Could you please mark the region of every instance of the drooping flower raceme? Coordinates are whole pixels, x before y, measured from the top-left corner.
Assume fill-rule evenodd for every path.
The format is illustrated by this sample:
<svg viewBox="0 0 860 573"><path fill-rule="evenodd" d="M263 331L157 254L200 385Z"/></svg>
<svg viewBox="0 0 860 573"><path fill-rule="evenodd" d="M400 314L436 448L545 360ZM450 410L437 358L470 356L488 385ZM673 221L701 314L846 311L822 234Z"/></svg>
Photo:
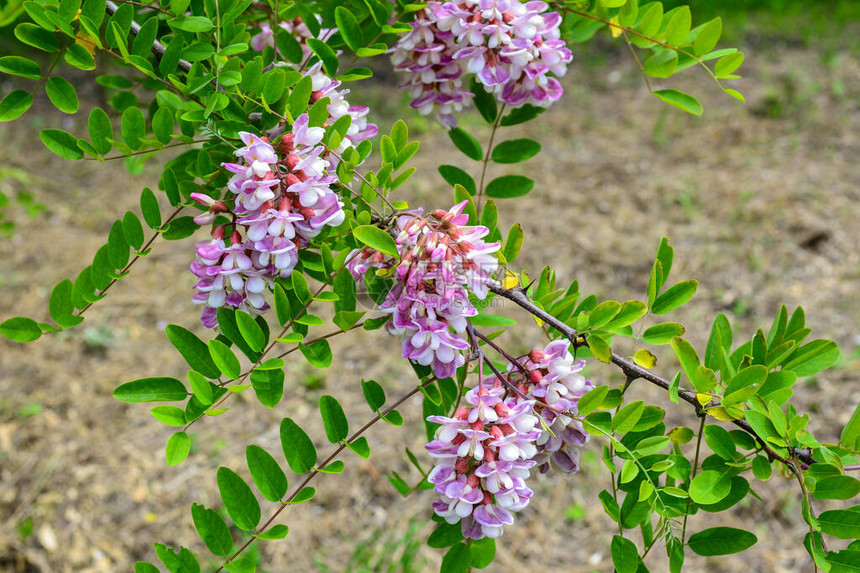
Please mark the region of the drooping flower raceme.
<svg viewBox="0 0 860 573"><path fill-rule="evenodd" d="M475 78L500 101L514 107L529 104L546 107L561 97L563 89L556 78L564 75L573 56L558 32L562 17L556 12L548 11L548 5L542 1L498 0L462 0L458 2L429 2L423 11L417 13L410 32L401 38L391 52L395 68L408 74L405 86L413 97L412 106L425 115L434 113L438 121L449 128L457 124L452 115L473 95L462 86L462 74L475 74Z"/></svg>
<svg viewBox="0 0 860 573"><path fill-rule="evenodd" d="M529 374L528 380L520 369L510 364L508 368L509 378L526 396L538 403L549 407L536 407L536 411L543 419L549 430L543 432L537 442L538 452L534 458L541 473L548 471L551 464L565 473L578 472L579 448L587 442L588 436L580 423L561 412L576 412L579 398L595 386L583 376L584 360L575 361L569 350L570 340L556 340L551 342L542 350L534 350L518 361Z"/></svg>
<svg viewBox="0 0 860 573"><path fill-rule="evenodd" d="M531 458L537 453L536 442L541 435L537 417L532 413L534 401L506 397L501 381L496 378L487 378L478 387L471 390L465 396L466 406L460 407L452 418L431 415L427 420L440 424L435 440L426 445L426 450L437 461L427 477L441 497L433 504L434 511L452 525L460 520L463 536L473 539L501 536L504 526L512 524L514 519L513 513L527 507L533 491L525 484L535 463Z"/></svg>
<svg viewBox="0 0 860 573"><path fill-rule="evenodd" d="M269 308L263 293L273 285L274 277L289 277L298 261L298 251L327 226L338 226L344 221L343 204L331 186L336 181L326 148L320 144L324 134L322 127L309 127L307 114L303 114L294 121L291 133L282 133L272 145L268 138L241 131L240 138L245 145L236 151L238 162L221 164L233 175L227 184L233 200L221 202L199 193L192 194L192 199L210 210L194 219L199 224L211 223L219 214L231 215L231 223L214 227L211 240L197 242L197 260L191 264L191 270L199 279L193 301L204 306L202 321L206 327L216 326L216 308L229 305L253 314L260 314Z"/></svg>
<svg viewBox="0 0 860 573"><path fill-rule="evenodd" d="M587 435L580 424L566 414L575 414L578 398L594 386L580 374L585 363L574 361L569 351L569 341L552 341L544 350L535 350L519 360L520 368L511 364L507 374L507 382L517 388L516 392L495 376L483 379L480 385L464 395L467 406L459 407L453 417L429 416L428 421L440 424L433 439L425 448L436 463L427 478L441 496L433 505L434 511L449 523L461 522L462 533L466 538L499 537L505 525L513 524L514 513L526 507L533 493L526 482L535 466L543 473L552 465L567 473L578 471L578 448L586 443Z"/></svg>
<svg viewBox="0 0 860 573"><path fill-rule="evenodd" d="M428 217L423 217L417 212L400 215L395 222L396 242L400 258L388 257L368 247L352 252L348 266L356 280L361 280L370 268L386 269L396 282L381 305L381 310L392 315L387 331L402 338L402 354L406 358L431 367L438 377L449 377L466 361L463 353L469 346L463 336L467 326L467 317L475 315L477 311L467 298L470 291L482 300L487 294L487 285L493 282L498 263L494 254L500 247L499 243L485 243L481 240L489 233L487 227L466 225L469 217L462 212L468 202L464 201L448 211L436 210Z"/></svg>

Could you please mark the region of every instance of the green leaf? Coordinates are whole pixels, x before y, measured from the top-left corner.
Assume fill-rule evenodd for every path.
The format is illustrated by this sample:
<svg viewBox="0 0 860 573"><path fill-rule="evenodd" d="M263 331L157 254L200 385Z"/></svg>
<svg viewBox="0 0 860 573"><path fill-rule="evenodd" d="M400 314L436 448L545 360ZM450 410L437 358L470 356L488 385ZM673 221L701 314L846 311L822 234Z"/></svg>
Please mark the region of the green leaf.
<svg viewBox="0 0 860 573"><path fill-rule="evenodd" d="M307 43L308 47L317 55L322 62L326 73L331 77L335 77L337 73L338 62L336 53L325 43L315 38L308 38Z"/></svg>
<svg viewBox="0 0 860 573"><path fill-rule="evenodd" d="M241 368L239 360L228 346L219 340L213 339L207 342L210 355L217 368L229 379L237 379L241 373Z"/></svg>
<svg viewBox="0 0 860 573"><path fill-rule="evenodd" d="M470 90L474 95L473 102L484 120L487 124L492 125L495 123L498 113L498 108L495 96L487 91L478 80L474 77L470 81Z"/></svg>
<svg viewBox="0 0 860 573"><path fill-rule="evenodd" d="M843 429L841 433L840 441L839 443L849 449L857 449L858 440L860 437L860 403L855 408L855 409L849 421Z"/></svg>
<svg viewBox="0 0 860 573"><path fill-rule="evenodd" d="M121 131L123 139L130 148L135 151L140 149L145 132L145 120L142 111L133 105L125 109L122 115L121 122Z"/></svg>
<svg viewBox="0 0 860 573"><path fill-rule="evenodd" d="M122 221L115 221L112 225L109 233L108 244L108 255L111 266L116 269L124 269L129 260L129 246L125 238Z"/></svg>
<svg viewBox="0 0 860 573"><path fill-rule="evenodd" d="M323 339L315 342L309 345L299 343L299 349L304 356L313 367L325 369L332 365L333 355L328 341Z"/></svg>
<svg viewBox="0 0 860 573"><path fill-rule="evenodd" d="M640 400L628 404L623 407L613 416L612 423L612 430L618 433L627 433L635 426L642 414L645 406L644 402Z"/></svg>
<svg viewBox="0 0 860 573"><path fill-rule="evenodd" d="M160 570L155 566L147 562L139 561L134 564L134 573L160 573Z"/></svg>
<svg viewBox="0 0 860 573"><path fill-rule="evenodd" d="M495 146L492 152L491 157L494 162L502 164L510 164L525 161L539 153L541 149L540 143L531 139L525 138L504 141Z"/></svg>
<svg viewBox="0 0 860 573"><path fill-rule="evenodd" d="M64 60L69 64L79 69L87 71L95 69L95 60L88 50L82 44L71 44L66 50L64 54Z"/></svg>
<svg viewBox="0 0 860 573"><path fill-rule="evenodd" d="M842 475L837 475L824 478L817 481L813 495L817 500L845 500L853 498L860 493L860 481L850 476Z"/></svg>
<svg viewBox="0 0 860 573"><path fill-rule="evenodd" d="M744 55L738 51L719 58L715 66L714 73L717 78L721 78L730 75L740 67L744 60Z"/></svg>
<svg viewBox="0 0 860 573"><path fill-rule="evenodd" d="M303 56L302 48L298 41L293 36L290 32L284 30L279 27L277 31L276 41L277 47L281 54L288 60L295 63L300 63Z"/></svg>
<svg viewBox="0 0 860 573"><path fill-rule="evenodd" d="M704 431L705 437L705 441L712 451L721 458L728 461L733 461L737 455L737 450L734 442L729 432L720 426L710 424L705 426Z"/></svg>
<svg viewBox="0 0 860 573"><path fill-rule="evenodd" d="M703 115L703 106L694 96L674 89L664 89L660 90L655 90L652 94L669 104L682 110L697 116Z"/></svg>
<svg viewBox="0 0 860 573"><path fill-rule="evenodd" d="M361 383L363 394L368 405L373 412L378 411L385 402L385 393L383 388L374 380L362 380Z"/></svg>
<svg viewBox="0 0 860 573"><path fill-rule="evenodd" d="M471 565L471 560L470 547L463 543L458 543L449 549L443 557L440 570L446 573L467 573Z"/></svg>
<svg viewBox="0 0 860 573"><path fill-rule="evenodd" d="M181 54L184 48L184 41L181 35L175 35L167 45L165 52L162 56L158 68L160 73L165 76L174 72L178 65L181 58Z"/></svg>
<svg viewBox="0 0 860 573"><path fill-rule="evenodd" d="M64 321L74 313L74 306L71 299L71 295L73 286L71 281L67 279L57 284L52 291L49 303L49 312L52 318L60 324L60 321Z"/></svg>
<svg viewBox="0 0 860 573"><path fill-rule="evenodd" d="M278 524L270 527L264 532L256 534L255 535L258 539L267 540L279 540L284 539L289 532L288 526L282 524Z"/></svg>
<svg viewBox="0 0 860 573"><path fill-rule="evenodd" d="M711 504L716 503L725 498L731 492L731 481L726 475L714 470L707 470L696 475L692 480L689 491L690 497L694 502L702 504Z"/></svg>
<svg viewBox="0 0 860 573"><path fill-rule="evenodd" d="M75 92L75 89L67 79L57 76L53 76L45 86L45 91L48 95L48 97L57 109L64 113L72 114L78 112L78 96Z"/></svg>
<svg viewBox="0 0 860 573"><path fill-rule="evenodd" d="M611 349L609 343L602 337L592 332L587 339L588 345L595 357L602 362L609 363L611 359Z"/></svg>
<svg viewBox="0 0 860 573"><path fill-rule="evenodd" d="M2 122L15 120L26 112L31 106L33 102L33 96L27 92L20 90L13 90L6 95L0 102L0 120Z"/></svg>
<svg viewBox="0 0 860 573"><path fill-rule="evenodd" d="M176 466L186 459L190 452L191 444L191 438L183 431L179 431L171 435L167 442L165 451L166 459L168 466Z"/></svg>
<svg viewBox="0 0 860 573"><path fill-rule="evenodd" d="M340 404L335 398L329 395L322 395L319 401L319 407L326 435L328 440L333 443L337 443L347 438L349 431L348 421Z"/></svg>
<svg viewBox="0 0 860 573"><path fill-rule="evenodd" d="M196 399L203 405L213 404L214 396L212 385L202 374L193 370L189 370L188 375L189 384Z"/></svg>
<svg viewBox="0 0 860 573"><path fill-rule="evenodd" d="M837 361L840 355L839 349L835 342L829 340L819 339L808 343L802 346L792 353L787 362L783 364L782 369L792 371L799 377L810 376L819 372L829 367Z"/></svg>
<svg viewBox="0 0 860 573"><path fill-rule="evenodd" d="M217 482L220 494L226 510L237 527L244 531L253 531L261 519L261 509L251 489L240 476L230 469L225 467L219 467L217 473Z"/></svg>
<svg viewBox="0 0 860 573"><path fill-rule="evenodd" d="M757 537L753 533L740 529L728 527L714 527L696 533L690 536L688 545L692 551L699 555L706 556L724 555L736 553L746 550L757 542Z"/></svg>
<svg viewBox="0 0 860 573"><path fill-rule="evenodd" d="M594 388L580 398L577 405L577 409L580 416L586 416L597 409L602 403L609 391L609 386L602 385Z"/></svg>
<svg viewBox="0 0 860 573"><path fill-rule="evenodd" d="M698 285L697 281L693 280L686 280L675 284L657 297L652 306L652 312L655 314L664 314L686 303L695 295Z"/></svg>
<svg viewBox="0 0 860 573"><path fill-rule="evenodd" d="M280 428L280 438L283 450L288 464L295 473L300 474L310 471L317 463L317 453L311 440L301 427L299 427L291 418L284 418L281 423Z"/></svg>
<svg viewBox="0 0 860 573"><path fill-rule="evenodd" d="M666 39L666 43L673 46L683 46L690 31L692 19L691 18L691 12L689 6L683 5L674 11L674 13L668 22L665 31Z"/></svg>
<svg viewBox="0 0 860 573"><path fill-rule="evenodd" d="M252 371L250 376L250 380L259 401L265 406L269 408L275 408L283 397L284 391L285 374L282 368L270 369L264 369L260 367Z"/></svg>
<svg viewBox="0 0 860 573"><path fill-rule="evenodd" d="M477 194L477 187L473 178L463 170L458 167L450 165L439 165L438 170L443 179L452 186L461 185L472 195Z"/></svg>
<svg viewBox="0 0 860 573"><path fill-rule="evenodd" d="M669 343L676 336L681 337L685 332L683 325L676 323L668 322L654 325L645 330L643 334L643 339L646 343L656 345L661 345Z"/></svg>
<svg viewBox="0 0 860 573"><path fill-rule="evenodd" d="M122 384L114 390L113 395L117 400L131 403L169 401L181 401L187 399L188 393L182 382L176 379L167 377L150 377L136 380Z"/></svg>
<svg viewBox="0 0 860 573"><path fill-rule="evenodd" d="M439 549L449 547L463 540L462 529L459 523L452 524L444 523L439 523L430 535L427 541L427 545L432 548Z"/></svg>
<svg viewBox="0 0 860 573"><path fill-rule="evenodd" d="M178 325L170 324L165 328L165 333L173 345L186 361L192 369L197 371L207 378L212 379L217 379L221 374L211 357L208 346L190 331Z"/></svg>
<svg viewBox="0 0 860 573"><path fill-rule="evenodd" d="M29 79L38 80L42 77L40 68L38 64L31 60L20 56L5 56L0 58L0 72Z"/></svg>
<svg viewBox="0 0 860 573"><path fill-rule="evenodd" d="M145 238L143 228L139 219L135 214L130 211L127 211L124 216L122 222L122 227L124 239L130 246L139 251L143 245Z"/></svg>
<svg viewBox="0 0 860 573"><path fill-rule="evenodd" d="M178 427L184 426L187 422L184 409L175 406L158 406L152 408L150 411L151 415L157 420L169 426Z"/></svg>
<svg viewBox="0 0 860 573"><path fill-rule="evenodd" d="M356 439L351 442L347 442L346 444L349 449L364 459L368 459L371 454L370 448L366 437L363 436Z"/></svg>
<svg viewBox="0 0 860 573"><path fill-rule="evenodd" d="M246 447L246 460L253 480L265 499L272 502L276 502L282 499L288 490L288 481L285 474L276 461L267 451L259 446L251 444Z"/></svg>
<svg viewBox="0 0 860 573"><path fill-rule="evenodd" d="M617 573L636 573L640 566L641 562L636 545L630 540L619 535L614 535L611 542L610 551L613 564Z"/></svg>
<svg viewBox="0 0 860 573"><path fill-rule="evenodd" d="M212 553L219 556L226 556L230 554L233 546L233 540L228 527L224 521L216 512L201 505L193 503L191 512L194 524L201 538Z"/></svg>
<svg viewBox="0 0 860 573"><path fill-rule="evenodd" d="M10 340L17 342L29 342L37 340L42 335L42 331L39 327L35 320L25 317L15 317L6 320L0 324L0 335Z"/></svg>
<svg viewBox="0 0 860 573"><path fill-rule="evenodd" d="M667 49L656 53L645 60L643 67L644 73L650 76L660 78L666 78L671 76L676 70L678 63L678 55L674 50Z"/></svg>
<svg viewBox="0 0 860 573"><path fill-rule="evenodd" d="M83 152L77 147L77 139L72 135L65 131L57 129L44 129L40 131L40 138L48 150L65 159L72 160L78 160L83 158Z"/></svg>
<svg viewBox="0 0 860 573"><path fill-rule="evenodd" d="M693 44L695 55L701 56L711 51L716 45L720 38L722 31L722 22L721 18L717 17L702 26Z"/></svg>
<svg viewBox="0 0 860 573"><path fill-rule="evenodd" d="M256 569L256 563L253 556L249 555L240 555L235 559L224 563L224 569L229 573L255 573Z"/></svg>
<svg viewBox="0 0 860 573"><path fill-rule="evenodd" d="M200 573L200 568L199 563L193 553L186 548L180 547L178 553L162 544L155 543L154 546L158 557L171 573Z"/></svg>
<svg viewBox="0 0 860 573"><path fill-rule="evenodd" d="M365 42L358 22L351 12L342 6L338 6L335 10L335 21L344 41L350 49L354 52L365 45Z"/></svg>
<svg viewBox="0 0 860 573"><path fill-rule="evenodd" d="M671 340L673 349L681 364L683 370L689 381L695 386L697 377L696 372L700 364L698 355L692 345L684 339L677 337Z"/></svg>
<svg viewBox="0 0 860 573"><path fill-rule="evenodd" d="M503 247L502 252L505 260L509 263L516 259L521 250L524 239L524 233L520 224L516 222L510 229Z"/></svg>
<svg viewBox="0 0 860 573"><path fill-rule="evenodd" d="M471 564L472 568L482 569L487 567L493 562L496 552L496 544L493 538L486 537L479 540L473 540L470 546Z"/></svg>
<svg viewBox="0 0 860 573"><path fill-rule="evenodd" d="M14 34L21 42L46 52L54 52L58 50L58 42L55 34L35 24L25 22L16 26L14 30Z"/></svg>
<svg viewBox="0 0 860 573"><path fill-rule="evenodd" d="M253 316L243 311L237 311L235 316L238 329L244 339L247 343L249 347L255 351L259 352L263 350L267 342L265 334L262 329Z"/></svg>
<svg viewBox="0 0 860 573"><path fill-rule="evenodd" d="M529 193L533 188L535 184L534 180L524 176L516 175L506 175L494 179L486 186L486 193L488 197L501 198L510 198L523 196Z"/></svg>
<svg viewBox="0 0 860 573"><path fill-rule="evenodd" d="M207 32L213 28L213 24L211 20L202 16L179 16L169 20L167 22L170 27L175 29L193 33L203 33Z"/></svg>
<svg viewBox="0 0 860 573"><path fill-rule="evenodd" d="M153 192L148 188L144 188L141 194L140 201L141 211L145 221L150 228L157 229L161 227L161 215L157 200Z"/></svg>
<svg viewBox="0 0 860 573"><path fill-rule="evenodd" d="M848 510L832 510L823 512L818 518L821 528L821 532L838 538L851 540L860 539L860 512L853 508Z"/></svg>
<svg viewBox="0 0 860 573"><path fill-rule="evenodd" d="M483 158L483 153L481 145L476 138L461 128L454 128L449 130L448 134L455 147L471 159L480 162Z"/></svg>
<svg viewBox="0 0 860 573"><path fill-rule="evenodd" d="M500 126L509 126L521 124L531 120L546 111L546 108L539 107L527 104L514 109L507 115L502 118L500 122Z"/></svg>
<svg viewBox="0 0 860 573"><path fill-rule="evenodd" d="M373 225L363 225L355 228L353 232L356 239L362 243L382 253L398 258L400 256L394 239L386 232Z"/></svg>

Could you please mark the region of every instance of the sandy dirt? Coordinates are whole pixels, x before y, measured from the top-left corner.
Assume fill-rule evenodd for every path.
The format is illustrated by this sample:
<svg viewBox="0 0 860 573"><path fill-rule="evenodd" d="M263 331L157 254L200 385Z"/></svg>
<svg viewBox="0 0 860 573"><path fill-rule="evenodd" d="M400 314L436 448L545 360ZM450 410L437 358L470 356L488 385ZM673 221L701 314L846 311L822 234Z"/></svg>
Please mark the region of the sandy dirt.
<svg viewBox="0 0 860 573"><path fill-rule="evenodd" d="M527 245L517 265L536 274L544 264L555 264L562 284L578 278L584 292L618 300L644 297L652 256L663 234L675 245L674 279L695 278L701 282L695 301L669 317L688 325L688 338L701 348L715 313L726 312L738 331L750 337L758 326L767 327L780 304L803 305L815 335L836 340L846 357L834 369L798 383L795 396L801 408L816 414L810 427L821 441L835 441L859 399L860 237L860 182L855 163L860 153L860 64L851 52L760 45L748 51L739 88L747 95L747 107L718 93L705 76L691 69L671 84L701 96L707 113L695 119L651 99L632 62L617 55L601 64L576 62L565 79L566 97L534 123L501 131L502 139L530 136L542 141L544 151L523 166L538 183L528 198L501 201L503 227L522 221ZM111 392L121 382L157 374L184 379L186 367L162 333L167 322L203 331L190 298L194 278L188 271L194 237L175 243L161 242L76 328L23 346L0 339L0 572L129 572L135 559L155 560L153 541L186 545L208 556L191 523L190 504L219 505L214 470L224 464L247 476L243 446L252 442L277 452L279 419L290 415L315 435L320 453L328 452L315 404L323 392L339 397L354 428L371 417L359 390L360 377L379 380L392 400L411 386L410 369L399 360L398 343L381 332L350 334L332 340L337 360L330 370L318 371L298 360L287 364L287 396L275 410L265 409L250 394L233 398L230 412L196 425L192 455L180 467L167 468L162 450L171 430L152 419L146 405L127 405L112 399ZM46 320L49 290L62 278L74 278L105 240L112 220L136 206L141 187L156 187L161 158L150 161L140 176L130 176L120 163L67 162L45 152L37 136L39 127L58 127L85 134L86 115L63 116L40 104L19 122L0 125L0 163L25 171L29 180L0 179L4 191L28 190L47 208L33 220L12 207L17 233L0 241L0 317L24 315ZM392 468L414 482L403 448L422 453L419 401L403 406L406 429L376 426L367 434L374 454L368 462L347 454L345 474L316 480L317 500L288 509L279 520L292 530L286 540L259 545L260 570L269 571L364 570L349 558L359 547L378 553L413 529L419 541L429 533L432 491L401 499L384 477ZM533 502L506 531L491 571L610 571L609 542L614 531L595 496L608 482L595 439L586 451L580 475L535 478ZM725 514L691 518L691 531L719 523L752 529L760 542L744 554L720 559L689 556L689 571L793 572L812 569L801 542L805 531L796 490L786 476L776 475L768 482L752 484L765 501L750 499ZM441 162L478 170L452 149L443 130L418 121L424 127L415 177L402 194L428 207L450 206L453 196L434 169ZM696 424L691 412L669 403L658 389L635 383L632 397L667 404L669 424ZM526 327L501 339L517 351L542 344L537 328ZM442 553L422 548L414 570L437 571ZM590 365L592 379L622 382L612 368ZM390 98L390 88L377 87L364 94L365 102ZM647 558L653 572L667 569L659 547ZM676 367L663 351L657 368L670 377ZM469 118L463 122L485 142L489 131ZM389 110L379 123L386 130L398 115ZM513 307L496 310L529 323ZM491 174L515 173L515 167L496 166ZM81 88L95 103L100 96L94 88ZM264 501L264 517L275 509Z"/></svg>

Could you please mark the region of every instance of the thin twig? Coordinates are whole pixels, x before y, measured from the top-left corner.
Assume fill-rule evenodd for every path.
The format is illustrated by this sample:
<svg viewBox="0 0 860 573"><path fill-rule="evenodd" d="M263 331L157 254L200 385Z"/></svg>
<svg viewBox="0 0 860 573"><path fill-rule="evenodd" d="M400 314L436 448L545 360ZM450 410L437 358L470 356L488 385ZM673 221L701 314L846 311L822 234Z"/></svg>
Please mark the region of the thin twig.
<svg viewBox="0 0 860 573"><path fill-rule="evenodd" d="M575 348L581 346L588 346L585 337L536 305L519 289L508 290L491 284L489 290L502 297L510 300L562 333L571 341ZM613 352L610 361L621 369L628 378L645 380L668 391L672 385L670 381L657 375L652 372ZM771 460L777 460L787 466L793 467L793 462L775 451L765 440L761 438L745 420L734 419L732 423L747 432L759 442ZM702 413L705 407L698 402L696 393L678 389L678 397L692 405L697 415ZM809 452L797 452L798 459L809 465L817 463ZM721 405L718 400L713 399L708 406L712 408Z"/></svg>
<svg viewBox="0 0 860 573"><path fill-rule="evenodd" d="M420 391L420 389L436 381L435 375L414 388L382 412L378 413L342 443L320 464L311 470L302 482L296 486L287 498L280 503L282 504L256 532L261 533L265 532L271 524L289 505L304 488L326 467L341 453L347 448L347 444L351 444L370 428L380 420ZM255 541L256 537L252 537L233 554L225 563L231 562ZM218 573L224 569L224 563L214 573Z"/></svg>

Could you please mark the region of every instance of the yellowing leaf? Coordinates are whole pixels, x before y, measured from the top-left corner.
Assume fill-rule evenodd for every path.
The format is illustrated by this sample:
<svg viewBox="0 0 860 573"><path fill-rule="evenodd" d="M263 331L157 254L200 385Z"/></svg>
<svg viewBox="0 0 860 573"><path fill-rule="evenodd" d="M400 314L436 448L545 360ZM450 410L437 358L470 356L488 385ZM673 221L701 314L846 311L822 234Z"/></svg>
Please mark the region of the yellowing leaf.
<svg viewBox="0 0 860 573"><path fill-rule="evenodd" d="M610 31L613 38L617 38L621 35L623 31L621 27L619 27L619 21L617 17L612 17L610 20Z"/></svg>
<svg viewBox="0 0 860 573"><path fill-rule="evenodd" d="M723 421L731 421L735 418L729 415L723 407L715 407L707 410L707 413L718 420Z"/></svg>
<svg viewBox="0 0 860 573"><path fill-rule="evenodd" d="M634 363L644 368L648 369L652 368L656 365L657 359L651 352L646 349L640 349L634 354L633 359Z"/></svg>
<svg viewBox="0 0 860 573"><path fill-rule="evenodd" d="M698 402L703 406L707 405L711 400L711 395L703 393L697 393L696 397Z"/></svg>
<svg viewBox="0 0 860 573"><path fill-rule="evenodd" d="M96 48L96 44L91 37L83 31L79 31L76 36L76 43L82 46L89 52L91 56L95 55ZM80 15L80 10L78 12Z"/></svg>
<svg viewBox="0 0 860 573"><path fill-rule="evenodd" d="M513 289L519 285L519 276L506 269L506 275L502 282L502 288L507 289Z"/></svg>

